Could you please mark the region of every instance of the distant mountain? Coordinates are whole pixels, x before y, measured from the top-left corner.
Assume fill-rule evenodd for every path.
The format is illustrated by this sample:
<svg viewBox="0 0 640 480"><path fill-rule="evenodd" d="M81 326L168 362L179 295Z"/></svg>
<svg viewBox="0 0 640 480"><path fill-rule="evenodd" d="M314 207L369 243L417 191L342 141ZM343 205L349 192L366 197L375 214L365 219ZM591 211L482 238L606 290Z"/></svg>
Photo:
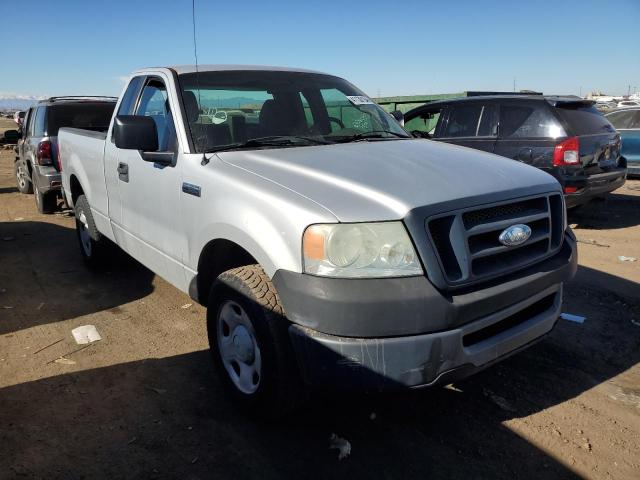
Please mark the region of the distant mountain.
<svg viewBox="0 0 640 480"><path fill-rule="evenodd" d="M232 98L221 99L201 98L202 106L206 108L240 108L248 106L254 106L262 103L262 101L258 101L254 98L240 97L234 97Z"/></svg>
<svg viewBox="0 0 640 480"><path fill-rule="evenodd" d="M44 96L23 95L14 93L0 92L0 110L26 110L39 100L48 97Z"/></svg>

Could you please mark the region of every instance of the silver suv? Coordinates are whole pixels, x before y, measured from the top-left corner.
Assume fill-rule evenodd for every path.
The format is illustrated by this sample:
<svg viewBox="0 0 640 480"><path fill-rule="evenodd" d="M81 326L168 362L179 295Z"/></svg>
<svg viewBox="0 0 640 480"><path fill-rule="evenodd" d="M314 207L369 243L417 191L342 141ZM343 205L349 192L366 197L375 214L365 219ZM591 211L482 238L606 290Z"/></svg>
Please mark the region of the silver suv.
<svg viewBox="0 0 640 480"><path fill-rule="evenodd" d="M57 202L61 195L60 163L58 158L57 139L58 130L62 127L71 127L89 130L99 130L108 126L117 98L107 97L52 97L38 103L27 111L22 127L22 135L18 143L17 154L14 170L19 191L26 194L34 193L37 207L40 213L51 213L57 206Z"/></svg>

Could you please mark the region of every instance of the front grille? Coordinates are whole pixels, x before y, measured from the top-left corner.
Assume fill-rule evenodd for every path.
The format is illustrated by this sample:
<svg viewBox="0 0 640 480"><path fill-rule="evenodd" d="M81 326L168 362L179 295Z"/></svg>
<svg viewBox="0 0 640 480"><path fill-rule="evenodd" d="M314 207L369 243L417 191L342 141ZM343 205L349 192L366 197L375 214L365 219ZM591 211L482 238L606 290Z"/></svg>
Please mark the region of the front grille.
<svg viewBox="0 0 640 480"><path fill-rule="evenodd" d="M474 283L519 269L546 258L559 250L563 240L564 210L563 202L560 194L552 194L492 205L487 207L466 209L431 218L427 222L427 231L446 281L451 285ZM530 238L522 245L509 247L500 243L498 237L503 230L514 224L527 224L532 230Z"/></svg>
<svg viewBox="0 0 640 480"><path fill-rule="evenodd" d="M545 297L538 301L500 321L466 335L463 338L463 346L467 347L474 345L517 326L531 319L536 316L548 311L552 309L555 303L557 294L555 293Z"/></svg>

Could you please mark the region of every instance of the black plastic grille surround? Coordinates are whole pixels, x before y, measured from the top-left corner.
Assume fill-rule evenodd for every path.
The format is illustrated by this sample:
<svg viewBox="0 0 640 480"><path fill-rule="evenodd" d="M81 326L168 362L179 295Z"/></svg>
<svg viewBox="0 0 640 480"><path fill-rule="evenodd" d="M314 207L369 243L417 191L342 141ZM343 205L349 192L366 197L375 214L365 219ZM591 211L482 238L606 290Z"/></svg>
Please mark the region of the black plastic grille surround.
<svg viewBox="0 0 640 480"><path fill-rule="evenodd" d="M469 208L432 217L427 220L427 232L431 243L435 251L446 282L451 286L476 283L523 268L549 257L558 251L562 245L565 211L561 194L554 193L506 202L502 202L481 208ZM503 230L515 224L524 224L529 226L532 232L530 237L523 245L513 246L505 246L497 240Z"/></svg>

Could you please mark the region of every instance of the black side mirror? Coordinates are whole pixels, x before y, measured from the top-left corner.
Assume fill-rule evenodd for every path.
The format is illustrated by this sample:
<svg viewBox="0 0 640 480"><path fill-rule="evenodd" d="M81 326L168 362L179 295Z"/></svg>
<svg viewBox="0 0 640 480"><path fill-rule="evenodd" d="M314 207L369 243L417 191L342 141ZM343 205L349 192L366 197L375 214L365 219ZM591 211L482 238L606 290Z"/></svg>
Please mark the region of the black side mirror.
<svg viewBox="0 0 640 480"><path fill-rule="evenodd" d="M158 150L158 138L155 121L150 117L145 116L117 115L114 122L113 132L116 148L138 150L144 152L154 152Z"/></svg>
<svg viewBox="0 0 640 480"><path fill-rule="evenodd" d="M21 137L21 133L17 130L6 130L4 133L4 142L7 144L15 144Z"/></svg>
<svg viewBox="0 0 640 480"><path fill-rule="evenodd" d="M401 111L397 110L392 112L391 111L391 116L395 118L400 124L402 126L404 126L404 115Z"/></svg>

